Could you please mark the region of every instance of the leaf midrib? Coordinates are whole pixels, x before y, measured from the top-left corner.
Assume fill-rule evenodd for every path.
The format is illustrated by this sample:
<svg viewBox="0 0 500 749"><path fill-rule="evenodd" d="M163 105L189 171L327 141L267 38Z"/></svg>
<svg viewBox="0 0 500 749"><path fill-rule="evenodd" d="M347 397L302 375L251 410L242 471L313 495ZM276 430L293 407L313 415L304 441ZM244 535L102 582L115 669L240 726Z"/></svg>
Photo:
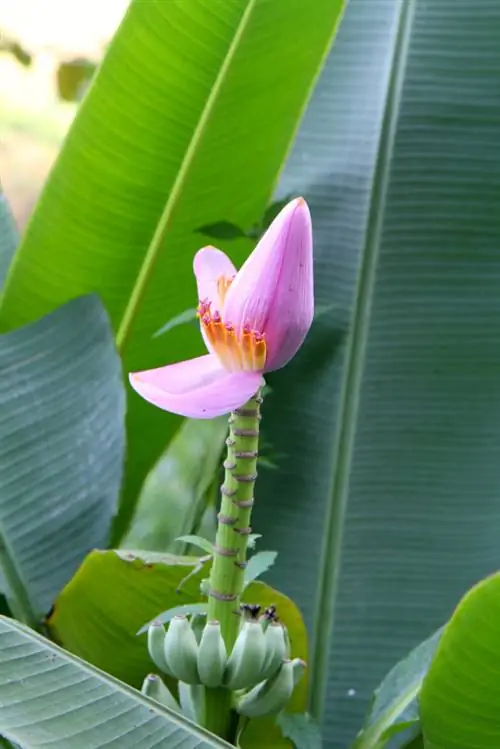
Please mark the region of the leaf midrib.
<svg viewBox="0 0 500 749"><path fill-rule="evenodd" d="M256 0L248 0L248 4L243 12L240 20L211 90L207 98L187 148L153 236L143 261L116 334L116 342L118 350L122 352L127 342L135 316L139 309L151 277L165 237L170 227L171 219L187 179L199 145L202 139L231 65L248 25L256 4Z"/></svg>
<svg viewBox="0 0 500 749"><path fill-rule="evenodd" d="M323 718L328 677L331 665L329 654L336 608L336 600L341 562L342 542L352 459L370 315L378 261L385 203L388 188L392 149L394 144L415 7L415 0L401 0L398 23L380 135L377 160L373 175L368 218L354 304L351 333L346 353L337 427L333 445L332 470L330 481L329 501L327 505L316 604L310 662L311 677L310 712L319 723Z"/></svg>
<svg viewBox="0 0 500 749"><path fill-rule="evenodd" d="M149 711L158 713L168 718L171 724L191 731L201 739L213 742L214 746L229 747L230 745L218 737L211 734L202 727L193 724L186 718L151 700L132 687L95 667L47 640L37 633L13 620L0 615L0 635L3 623L5 629L15 629L24 637L37 643L43 651L54 652L67 663L75 666L105 683L110 683L119 691L130 696L137 702L147 707Z"/></svg>

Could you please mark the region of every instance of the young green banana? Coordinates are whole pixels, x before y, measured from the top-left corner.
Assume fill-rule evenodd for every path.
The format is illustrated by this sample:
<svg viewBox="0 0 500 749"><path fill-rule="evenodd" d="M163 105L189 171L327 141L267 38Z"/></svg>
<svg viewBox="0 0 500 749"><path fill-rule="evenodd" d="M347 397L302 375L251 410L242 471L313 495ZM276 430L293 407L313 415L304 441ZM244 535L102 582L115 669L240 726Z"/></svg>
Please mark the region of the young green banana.
<svg viewBox="0 0 500 749"><path fill-rule="evenodd" d="M198 648L198 656L197 660L198 672L201 683L208 687L213 688L221 686L228 659L225 644L221 634L220 622L216 621L209 621L204 628Z"/></svg>
<svg viewBox="0 0 500 749"><path fill-rule="evenodd" d="M224 685L231 690L236 690L251 687L262 680L262 670L266 654L265 636L260 623L256 620L247 620L240 631L228 660L224 676Z"/></svg>
<svg viewBox="0 0 500 749"><path fill-rule="evenodd" d="M290 660L291 656L291 644L289 634L287 628L283 625L285 640L286 645L285 658Z"/></svg>
<svg viewBox="0 0 500 749"><path fill-rule="evenodd" d="M304 674L307 667L305 661L298 658L292 660L293 667L294 685L295 686L297 685Z"/></svg>
<svg viewBox="0 0 500 749"><path fill-rule="evenodd" d="M179 705L167 687L163 682L160 677L154 674L149 674L145 679L141 688L142 693L158 702L158 703L175 711L180 712L180 707Z"/></svg>
<svg viewBox="0 0 500 749"><path fill-rule="evenodd" d="M148 651L152 660L159 670L171 676L173 675L170 671L164 655L164 650L165 630L162 623L158 622L153 622L149 627L147 635L148 637Z"/></svg>
<svg viewBox="0 0 500 749"><path fill-rule="evenodd" d="M199 684L200 682L197 668L197 662L198 646L195 635L186 616L175 616L171 621L164 640L164 655L167 666L175 678L188 684Z"/></svg>
<svg viewBox="0 0 500 749"><path fill-rule="evenodd" d="M179 697L182 713L190 720L195 723L199 723L202 715L203 693L204 688L200 685L189 685L181 681L178 682Z"/></svg>
<svg viewBox="0 0 500 749"><path fill-rule="evenodd" d="M237 699L235 707L238 713L249 718L259 717L278 713L286 706L293 692L295 684L295 675L299 670L302 674L306 664L298 658L293 661L288 660L283 662L281 667L271 679L258 684L252 689Z"/></svg>
<svg viewBox="0 0 500 749"><path fill-rule="evenodd" d="M268 625L265 632L266 656L262 671L262 679L268 679L272 677L280 667L281 663L286 657L286 644L284 628L279 622L273 622Z"/></svg>

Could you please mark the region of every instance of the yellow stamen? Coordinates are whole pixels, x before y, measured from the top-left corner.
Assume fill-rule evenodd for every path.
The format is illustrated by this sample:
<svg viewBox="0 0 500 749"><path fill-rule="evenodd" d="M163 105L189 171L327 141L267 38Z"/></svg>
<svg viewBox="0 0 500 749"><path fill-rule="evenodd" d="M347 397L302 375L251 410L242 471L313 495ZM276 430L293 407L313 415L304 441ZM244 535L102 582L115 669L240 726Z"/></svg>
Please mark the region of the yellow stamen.
<svg viewBox="0 0 500 749"><path fill-rule="evenodd" d="M254 339L254 347L253 356L255 364L255 369L259 370L263 370L266 358L266 343L264 337L258 334L255 334Z"/></svg>
<svg viewBox="0 0 500 749"><path fill-rule="evenodd" d="M219 298L221 309L224 303L227 292L232 282L234 277L220 276L217 282L217 290Z"/></svg>
<svg viewBox="0 0 500 749"><path fill-rule="evenodd" d="M201 301L198 307L198 316L208 341L224 367L230 371L263 371L266 358L266 344L264 335L246 326L239 335L232 325L223 321L219 312L211 312L209 303Z"/></svg>

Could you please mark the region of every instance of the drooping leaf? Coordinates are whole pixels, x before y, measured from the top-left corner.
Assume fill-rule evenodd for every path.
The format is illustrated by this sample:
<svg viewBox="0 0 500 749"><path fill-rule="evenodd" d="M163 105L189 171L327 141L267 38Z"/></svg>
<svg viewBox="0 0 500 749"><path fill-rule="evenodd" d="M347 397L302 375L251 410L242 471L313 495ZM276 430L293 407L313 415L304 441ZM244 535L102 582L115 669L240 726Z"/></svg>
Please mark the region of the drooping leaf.
<svg viewBox="0 0 500 749"><path fill-rule="evenodd" d="M248 585L252 582L263 575L276 562L277 552L271 551L261 551L254 554L249 558L244 575L244 583L246 587Z"/></svg>
<svg viewBox="0 0 500 749"><path fill-rule="evenodd" d="M419 732L417 699L424 678L435 652L442 630L440 629L417 647L391 670L376 691L362 731L353 745L353 749L378 749L386 745L388 739L397 732L405 734L399 738L401 743L391 742L391 749L397 749L408 744L409 728L414 735ZM413 721L413 725L408 724Z"/></svg>
<svg viewBox="0 0 500 749"><path fill-rule="evenodd" d="M212 542L198 535L189 534L187 535L181 536L175 539L189 545L193 545L203 550L208 554L213 554L214 546Z"/></svg>
<svg viewBox="0 0 500 749"><path fill-rule="evenodd" d="M248 535L247 546L248 549L254 549L259 538L262 538L262 534L254 533L252 533Z"/></svg>
<svg viewBox="0 0 500 749"><path fill-rule="evenodd" d="M13 217L5 196L0 185L0 291L1 291L18 243L18 236Z"/></svg>
<svg viewBox="0 0 500 749"><path fill-rule="evenodd" d="M320 730L318 725L308 713L285 713L280 714L277 721L284 737L289 738L293 743L295 749L322 749L322 739Z"/></svg>
<svg viewBox="0 0 500 749"><path fill-rule="evenodd" d="M223 417L215 420L185 420L164 454L146 481L130 528L122 543L125 548L139 548L145 550L168 551L186 553L186 541L175 541L179 536L193 533L198 529L207 505L210 488L220 469L220 460L227 431L227 419Z"/></svg>
<svg viewBox="0 0 500 749"><path fill-rule="evenodd" d="M426 744L443 749L496 749L500 744L500 714L498 708L500 697L500 574L497 573L475 586L460 602L448 625L444 629L433 660L422 687L420 698L421 721Z"/></svg>
<svg viewBox="0 0 500 749"><path fill-rule="evenodd" d="M494 81L500 57L497 34L500 6L487 0L472 4L466 0L354 0L349 4L337 39L305 117L279 192L303 194L311 206L315 239L317 305L336 305L316 322L303 350L287 368L268 377L274 391L263 404L263 430L281 459L278 472L261 472L253 521L256 528L265 528L265 544L279 552L279 564L268 572L270 584L279 584L302 608L313 633L311 713L321 716L326 749L343 749L355 738L372 692L390 666L447 619L460 595L475 581L500 565L499 525L500 349L497 344L500 327L500 214L491 208L500 190L500 143L492 124L500 115L500 92Z"/></svg>
<svg viewBox="0 0 500 749"><path fill-rule="evenodd" d="M172 555L152 555L138 552L93 551L85 560L74 577L58 596L47 624L54 639L70 651L120 679L138 688L147 673L156 668L148 656L144 637L137 637L138 630L145 624L170 607L195 603L201 600L199 591L200 577L189 579L177 594L179 583L198 562L197 558L176 557Z"/></svg>
<svg viewBox="0 0 500 749"><path fill-rule="evenodd" d="M96 546L105 544L116 508L122 472L124 445L124 395L119 362L107 316L99 300L94 295L75 300L35 323L0 336L0 497L0 564L6 580L11 608L17 617L31 622L48 610L56 594L71 577L87 553Z"/></svg>
<svg viewBox="0 0 500 749"><path fill-rule="evenodd" d="M222 749L230 745L191 723L178 713L167 710L130 687L121 683L62 650L31 630L14 621L1 618L0 619L0 724L5 737L21 744L24 749L44 749L49 746L53 749L156 749L160 746L182 746L186 749Z"/></svg>
<svg viewBox="0 0 500 749"><path fill-rule="evenodd" d="M0 329L7 330L35 318L79 294L96 290L110 314L126 371L148 368L191 356L203 350L199 333L179 328L170 331L168 352L162 339L152 336L163 324L197 301L191 261L201 242L196 228L223 219L245 227L258 220L267 203L337 25L344 0L269 2L265 0L234 0L225 4L190 0L175 2L132 0L122 23L77 114L28 227L0 307ZM152 407L130 391L128 414L128 462L123 502L114 537L120 538L131 517L142 482L178 427L179 421ZM251 245L250 240L236 240L232 252L234 261L241 264Z"/></svg>

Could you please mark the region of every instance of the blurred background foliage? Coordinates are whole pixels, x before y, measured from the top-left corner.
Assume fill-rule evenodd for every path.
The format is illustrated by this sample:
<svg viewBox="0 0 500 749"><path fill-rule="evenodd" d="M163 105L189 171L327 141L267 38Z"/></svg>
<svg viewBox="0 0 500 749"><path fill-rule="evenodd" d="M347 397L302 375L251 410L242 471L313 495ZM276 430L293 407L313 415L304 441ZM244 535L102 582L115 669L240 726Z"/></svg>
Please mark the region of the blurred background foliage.
<svg viewBox="0 0 500 749"><path fill-rule="evenodd" d="M23 227L32 210L37 197L88 83L127 7L129 0L109 0L105 2L76 0L70 4L57 0L48 0L41 5L30 0L0 3L0 166L3 186L19 226Z"/></svg>

